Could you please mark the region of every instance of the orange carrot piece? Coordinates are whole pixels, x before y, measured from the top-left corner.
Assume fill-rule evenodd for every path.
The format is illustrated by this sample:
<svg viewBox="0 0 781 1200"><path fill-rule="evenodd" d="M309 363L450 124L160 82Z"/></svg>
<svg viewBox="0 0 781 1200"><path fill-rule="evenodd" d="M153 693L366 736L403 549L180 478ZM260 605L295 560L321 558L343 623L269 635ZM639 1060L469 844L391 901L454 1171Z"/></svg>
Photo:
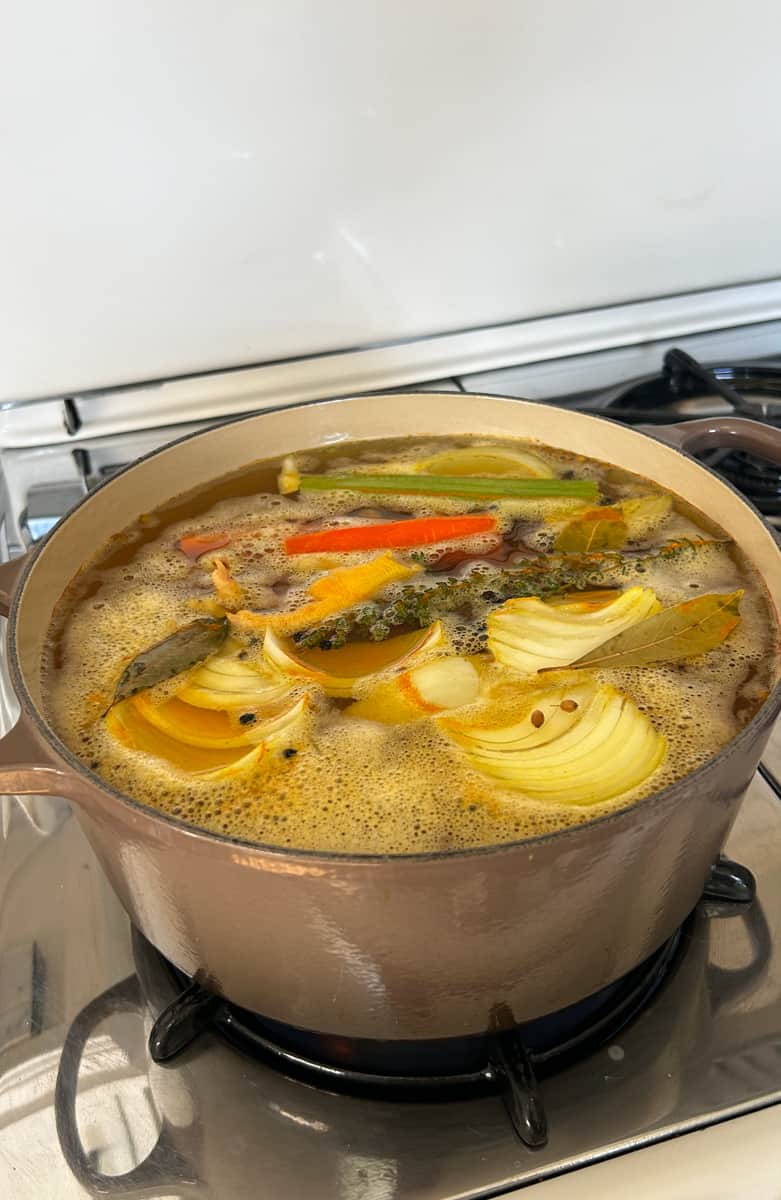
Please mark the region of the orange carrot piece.
<svg viewBox="0 0 781 1200"><path fill-rule="evenodd" d="M224 547L230 543L232 537L226 533L213 533L211 534L195 534L186 536L180 539L178 546L181 551L191 559L195 560L204 554Z"/></svg>
<svg viewBox="0 0 781 1200"><path fill-rule="evenodd" d="M286 539L284 545L286 553L290 555L325 552L344 552L388 548L412 547L495 530L496 518L490 515L466 515L421 518L393 522L336 528L294 535Z"/></svg>

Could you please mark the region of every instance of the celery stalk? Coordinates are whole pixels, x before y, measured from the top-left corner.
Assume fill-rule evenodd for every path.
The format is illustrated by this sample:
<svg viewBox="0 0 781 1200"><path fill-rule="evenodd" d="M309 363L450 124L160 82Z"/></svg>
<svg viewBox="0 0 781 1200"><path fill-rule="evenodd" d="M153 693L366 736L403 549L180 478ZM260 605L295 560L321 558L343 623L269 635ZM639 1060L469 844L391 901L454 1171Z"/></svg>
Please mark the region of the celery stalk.
<svg viewBox="0 0 781 1200"><path fill-rule="evenodd" d="M481 498L524 497L533 498L556 497L598 498L598 487L594 481L585 479L525 478L458 476L398 475L388 474L374 475L357 473L325 475L301 475L300 485L301 491L342 490L400 493L413 493Z"/></svg>

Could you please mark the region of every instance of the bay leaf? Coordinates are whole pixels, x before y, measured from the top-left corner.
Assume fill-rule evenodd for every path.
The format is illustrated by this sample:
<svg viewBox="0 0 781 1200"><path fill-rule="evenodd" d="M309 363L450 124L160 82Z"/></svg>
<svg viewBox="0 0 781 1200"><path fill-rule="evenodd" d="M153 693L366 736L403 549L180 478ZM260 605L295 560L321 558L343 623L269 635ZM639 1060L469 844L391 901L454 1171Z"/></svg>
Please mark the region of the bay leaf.
<svg viewBox="0 0 781 1200"><path fill-rule="evenodd" d="M588 553L600 551L621 549L627 541L628 531L626 522L619 508L607 507L601 508L593 508L582 514L579 518L568 523L557 537L555 546L557 550L569 553Z"/></svg>
<svg viewBox="0 0 781 1200"><path fill-rule="evenodd" d="M228 633L229 625L225 618L202 618L194 621L139 653L125 668L118 682L112 703L118 702L168 679L202 661L221 647Z"/></svg>
<svg viewBox="0 0 781 1200"><path fill-rule="evenodd" d="M723 642L739 623L739 602L743 594L741 589L729 594L707 594L668 608L634 625L600 645L570 665L574 668L623 668L649 666L657 663L677 661L707 652Z"/></svg>

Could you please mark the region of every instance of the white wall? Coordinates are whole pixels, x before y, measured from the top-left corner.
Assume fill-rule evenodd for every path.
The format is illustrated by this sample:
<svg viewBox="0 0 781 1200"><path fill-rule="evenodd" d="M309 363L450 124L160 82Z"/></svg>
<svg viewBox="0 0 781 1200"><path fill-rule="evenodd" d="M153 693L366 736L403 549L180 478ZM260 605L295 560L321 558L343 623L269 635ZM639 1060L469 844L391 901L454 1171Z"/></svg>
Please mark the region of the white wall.
<svg viewBox="0 0 781 1200"><path fill-rule="evenodd" d="M5 8L0 63L0 399L50 394L492 323L781 275L781 6L774 0L194 0L27 0Z"/></svg>

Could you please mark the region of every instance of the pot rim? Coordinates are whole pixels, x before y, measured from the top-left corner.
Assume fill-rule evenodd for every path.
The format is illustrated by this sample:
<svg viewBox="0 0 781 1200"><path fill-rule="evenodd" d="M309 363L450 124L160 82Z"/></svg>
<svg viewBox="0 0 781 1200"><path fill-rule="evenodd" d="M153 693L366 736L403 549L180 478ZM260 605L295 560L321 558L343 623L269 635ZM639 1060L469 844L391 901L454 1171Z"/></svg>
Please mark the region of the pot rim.
<svg viewBox="0 0 781 1200"><path fill-rule="evenodd" d="M24 713L31 718L40 737L75 774L89 786L147 818L181 834L268 857L340 864L367 865L386 862L430 863L440 861L453 861L534 847L579 836L592 828L615 822L660 802L674 803L683 798L685 791L751 742L762 726L781 712L781 678L748 724L726 745L703 764L660 791L656 791L625 807L575 825L519 840L469 848L399 854L359 853L302 849L252 841L207 830L149 806L112 786L83 762L64 744L39 710L25 685L16 650L16 625L25 585L41 553L62 526L85 502L140 464L184 443L210 435L215 425L172 440L125 466L92 489L35 545L16 585L7 623L7 645L11 680ZM678 453L732 492L757 521L767 528L759 510L732 485L688 453L643 428L632 427L598 413L587 412L579 416L637 434ZM374 393L367 395L317 399L290 405L281 404L219 422L219 427L252 421L266 413L291 411L321 405L336 405L361 400L389 398L397 393ZM473 397L554 408L558 406L511 396L465 392ZM420 396L449 396L453 393L430 390Z"/></svg>

